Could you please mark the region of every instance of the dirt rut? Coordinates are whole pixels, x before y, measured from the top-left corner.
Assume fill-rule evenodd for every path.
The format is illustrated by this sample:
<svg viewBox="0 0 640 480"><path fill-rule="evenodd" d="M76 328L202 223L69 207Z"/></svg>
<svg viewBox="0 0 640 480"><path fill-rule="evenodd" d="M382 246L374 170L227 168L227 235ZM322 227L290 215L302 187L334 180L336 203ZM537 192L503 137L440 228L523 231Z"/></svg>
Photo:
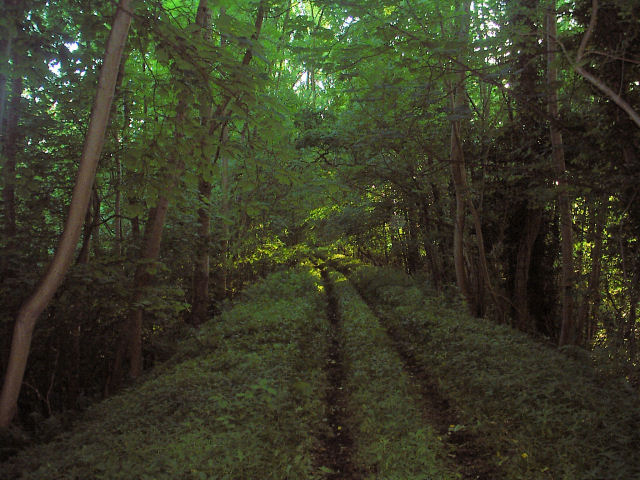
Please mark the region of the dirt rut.
<svg viewBox="0 0 640 480"><path fill-rule="evenodd" d="M331 326L328 353L325 369L327 374L328 386L326 393L328 431L321 436L321 447L317 457L318 466L331 471L327 478L334 480L358 480L362 477L352 462L351 456L353 441L345 421L346 416L347 396L344 389L345 377L343 366L343 351L340 339L341 333L341 323L340 314L332 283L326 270L322 268L321 272L327 299L327 316Z"/></svg>

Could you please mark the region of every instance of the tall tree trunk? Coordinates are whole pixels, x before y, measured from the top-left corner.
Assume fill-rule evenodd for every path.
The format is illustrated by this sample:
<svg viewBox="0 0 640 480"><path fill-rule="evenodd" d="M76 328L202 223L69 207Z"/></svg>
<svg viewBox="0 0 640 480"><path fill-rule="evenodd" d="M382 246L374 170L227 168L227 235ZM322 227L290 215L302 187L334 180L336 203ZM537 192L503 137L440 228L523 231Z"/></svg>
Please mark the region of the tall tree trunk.
<svg viewBox="0 0 640 480"><path fill-rule="evenodd" d="M516 326L523 331L527 331L532 327L530 319L529 300L529 277L534 244L539 234L543 216L540 209L530 210L525 207L521 213L525 217L523 230L519 236L514 277L512 304L515 311L516 321Z"/></svg>
<svg viewBox="0 0 640 480"><path fill-rule="evenodd" d="M464 262L464 221L466 213L466 206L468 205L472 214L478 247L478 259L483 282L478 283L487 287L497 308L501 305L496 296L491 283L486 258L480 217L473 203L466 178L466 169L460 127L460 120L453 120L452 124L451 145L451 166L456 198L456 218L454 234L454 260L457 280L459 288L467 300L473 313L479 310L474 303ZM465 84L466 72L462 69L458 75L457 83L452 90L452 115L462 115L467 109L466 90ZM470 17L470 0L462 3L464 15L459 26L458 37L461 46L467 45L469 33ZM484 292L477 292L477 298L484 297Z"/></svg>
<svg viewBox="0 0 640 480"><path fill-rule="evenodd" d="M137 306L142 299L147 288L152 284L154 276L148 270L149 264L157 260L159 256L163 230L169 204L168 196L161 195L158 200L156 206L151 210L143 238L143 247L141 253L142 261L137 267L134 279L132 307L129 311L127 320L124 326L123 335L126 339L127 346L126 350L129 361L129 377L134 379L140 376L143 370L143 362L142 339L144 311L142 307ZM206 29L206 23L210 21L207 0L200 0L196 16L196 24ZM177 128L183 124L186 117L187 103L186 105L187 95L182 95L179 100L176 111L175 124ZM184 169L178 158L173 157L168 161L176 169L170 181L172 189L176 187ZM117 383L122 376L123 350L121 346L117 353L112 378ZM182 139L184 134L178 133L177 138Z"/></svg>
<svg viewBox="0 0 640 480"><path fill-rule="evenodd" d="M24 303L19 312L15 324L9 361L0 398L0 428L7 428L16 412L18 398L21 387L34 328L39 316L49 303L55 292L63 280L73 260L73 254L76 247L91 194L91 190L103 145L114 92L119 63L125 46L131 19L130 10L131 0L121 0L116 12L105 50L104 60L100 73L96 95L93 106L68 215L61 238L51 263L32 296Z"/></svg>
<svg viewBox="0 0 640 480"><path fill-rule="evenodd" d="M209 252L210 234L210 216L209 212L212 189L212 185L204 180L200 180L199 187L199 193L201 205L198 210L198 225L196 245L196 255L193 282L193 294L192 311L190 317L190 323L195 326L199 326L206 321L208 316L210 260Z"/></svg>
<svg viewBox="0 0 640 480"><path fill-rule="evenodd" d="M435 252L436 247L429 238L429 235L435 226L431 225L427 200L426 196L423 196L420 201L420 205L422 217L423 231L423 243L427 260L431 275L432 280L435 288L439 290L443 279L442 280L441 268L437 258L437 252Z"/></svg>
<svg viewBox="0 0 640 480"><path fill-rule="evenodd" d="M597 313L600 303L600 285L604 238L604 226L606 218L607 207L606 203L601 205L594 205L592 213L593 220L590 229L590 241L593 245L590 255L591 263L587 291L583 299L577 320L577 331L584 335L584 344L587 345L591 342L597 319Z"/></svg>
<svg viewBox="0 0 640 480"><path fill-rule="evenodd" d="M418 223L416 217L416 210L415 203L408 199L406 206L406 218L408 230L407 241L407 265L408 273L411 274L417 273L421 264L419 246Z"/></svg>
<svg viewBox="0 0 640 480"><path fill-rule="evenodd" d="M196 326L206 322L209 302L209 286L210 264L209 254L210 232L210 214L208 206L212 190L211 183L200 178L199 187L199 195L203 204L198 211L198 235L196 256L193 281L193 295L192 312L189 322ZM222 216L227 219L229 208L228 192L229 188L229 172L227 155L221 154L221 146L227 141L228 108L233 99L231 94L222 100L213 115L209 111L205 117L201 109L201 120L209 123L209 135L213 136L219 127L220 129L218 149L212 163L216 163L220 157L221 162ZM229 241L229 224L225 221L222 226L223 230L223 251L222 291L225 295L227 291L228 274L227 263ZM210 12L206 6L206 2L201 2L198 11L198 17L197 22L206 38L210 38ZM265 2L260 2L258 7L252 40L255 41L259 38L265 15ZM248 48L241 62L243 66L249 65L253 56L252 48ZM223 47L225 40L220 40Z"/></svg>
<svg viewBox="0 0 640 480"><path fill-rule="evenodd" d="M212 190L212 183L200 177L199 184L199 200L201 205L198 209L198 222L193 280L193 293L192 310L188 321L195 326L199 326L206 321L208 316L209 296L210 257L209 253L210 237L210 202ZM210 41L212 34L211 13L206 2L201 2L198 8L196 23L200 27L202 36L205 41ZM212 106L210 102L200 101L200 120L202 127L206 126L211 122ZM209 160L203 156L203 160L206 164ZM221 44L224 45L224 39L221 39ZM221 13L224 13L224 8L221 8Z"/></svg>
<svg viewBox="0 0 640 480"><path fill-rule="evenodd" d="M115 241L114 252L119 258L122 254L122 245L123 241L122 228L122 216L121 201L122 197L121 193L122 175L122 167L119 155L116 159L116 176L114 184L115 193L114 212L114 231Z"/></svg>
<svg viewBox="0 0 640 480"><path fill-rule="evenodd" d="M453 253L457 285L461 293L468 303L472 309L472 300L464 258L464 235L466 211L466 204L464 188L465 176L465 164L460 133L460 121L454 120L451 126L451 170L455 193L456 204L454 230ZM461 85L457 84L452 90L452 104L454 112L465 105L465 102ZM464 80L464 71L460 75Z"/></svg>
<svg viewBox="0 0 640 480"><path fill-rule="evenodd" d="M121 189L122 183L122 160L121 156L123 147L127 145L128 141L128 133L130 128L131 118L128 93L126 89L122 90L125 74L125 66L128 55L123 55L120 65L117 79L116 92L116 97L120 92L122 95L123 117L123 123L121 135L117 138L118 144L118 150L115 157L115 171L114 188L115 192L114 209L114 233L115 239L114 252L119 258L122 254L123 233L122 230L122 210L121 206L122 200L122 193Z"/></svg>
<svg viewBox="0 0 640 480"><path fill-rule="evenodd" d="M222 248L222 292L225 297L229 288L229 268L230 226L228 221L230 209L230 203L229 160L226 155L222 155L221 162L221 192L222 196L221 201L221 212L222 216L225 220L222 226L223 243Z"/></svg>
<svg viewBox="0 0 640 480"><path fill-rule="evenodd" d="M557 175L558 197L558 205L560 214L561 236L561 257L562 263L560 285L560 292L562 309L561 322L561 331L559 339L559 345L572 344L576 342L575 320L573 313L573 300L572 302L574 277L573 258L573 225L571 214L564 150L562 135L556 124L558 117L558 101L557 88L558 76L555 53L557 32L557 25L555 0L549 0L545 14L546 24L547 68L548 98L548 110L552 120L550 127L550 134L554 167Z"/></svg>
<svg viewBox="0 0 640 480"><path fill-rule="evenodd" d="M9 66L9 61L12 55L13 38L14 36L11 31L6 38L0 39L0 62L2 66L0 68L0 138L1 136L1 129L4 124L5 106L7 99L7 84L8 78L5 72L10 71ZM6 0L4 6L8 10L15 6L17 0ZM5 19L16 27L11 17L11 13L7 11L5 14ZM8 27L7 30L11 30Z"/></svg>
<svg viewBox="0 0 640 480"><path fill-rule="evenodd" d="M19 146L19 136L18 121L20 114L20 102L23 85L23 80L21 76L15 76L12 81L11 101L8 109L6 134L3 140L2 145L5 161L3 168L4 180L3 195L4 217L5 222L4 231L7 241L7 246L8 250L12 250L15 246L15 237L17 232L16 221L15 183L16 179L16 159ZM0 272L4 278L8 271L8 265L9 255L3 255L0 264Z"/></svg>
<svg viewBox="0 0 640 480"><path fill-rule="evenodd" d="M144 298L145 289L151 285L154 275L149 271L152 263L158 259L160 251L163 229L168 210L169 202L167 196L162 196L155 207L151 209L143 238L143 249L141 253L142 262L137 266L134 278L134 288L133 307L129 310L128 325L128 340L129 374L131 378L136 378L141 375L143 368L142 343L142 335L144 311L140 306L134 306ZM182 120L183 115L178 114Z"/></svg>

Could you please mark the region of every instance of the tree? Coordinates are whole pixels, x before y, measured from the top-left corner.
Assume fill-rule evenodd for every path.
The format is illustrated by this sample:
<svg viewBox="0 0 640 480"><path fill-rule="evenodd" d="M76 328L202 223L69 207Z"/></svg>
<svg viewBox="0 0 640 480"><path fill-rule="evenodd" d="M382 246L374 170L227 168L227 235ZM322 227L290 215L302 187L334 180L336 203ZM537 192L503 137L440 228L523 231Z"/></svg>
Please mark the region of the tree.
<svg viewBox="0 0 640 480"><path fill-rule="evenodd" d="M96 94L69 211L62 236L54 257L36 290L21 308L15 323L9 363L0 396L0 428L7 428L13 418L30 347L33 330L39 316L47 305L62 282L67 271L73 260L73 255L81 230L88 205L94 179L103 144L111 107L119 65L126 41L131 20L131 0L122 0L117 8L107 43Z"/></svg>

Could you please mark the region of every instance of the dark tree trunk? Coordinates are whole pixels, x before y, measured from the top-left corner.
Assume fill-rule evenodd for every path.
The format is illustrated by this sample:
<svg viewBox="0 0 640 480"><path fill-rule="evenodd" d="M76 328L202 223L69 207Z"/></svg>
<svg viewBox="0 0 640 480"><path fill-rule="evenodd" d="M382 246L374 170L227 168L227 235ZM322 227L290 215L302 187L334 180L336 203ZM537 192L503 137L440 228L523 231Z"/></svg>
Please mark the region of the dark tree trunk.
<svg viewBox="0 0 640 480"><path fill-rule="evenodd" d="M199 187L200 200L202 204L198 211L198 236L196 246L196 253L195 266L193 280L193 297L192 310L190 318L190 323L195 326L199 326L208 319L209 293L209 278L210 268L209 261L210 225L209 202L212 192L212 188L211 184L201 179Z"/></svg>
<svg viewBox="0 0 640 480"><path fill-rule="evenodd" d="M11 98L8 110L6 134L3 139L2 148L5 158L5 162L3 168L4 184L3 189L4 223L4 233L6 238L8 254L3 254L0 263L0 272L3 278L9 277L9 258L12 256L11 251L16 247L15 243L15 239L17 232L15 187L17 154L19 149L20 137L18 126L18 122L20 114L21 95L23 87L23 80L21 76L15 76L12 81Z"/></svg>
<svg viewBox="0 0 640 480"><path fill-rule="evenodd" d="M590 241L594 244L590 255L591 261L587 291L583 299L578 316L577 323L577 329L578 333L583 335L582 343L587 345L591 342L597 323L597 313L600 303L601 296L600 291L600 283L602 263L604 236L604 226L606 218L607 204L599 205L595 204L592 208L591 215L593 219L590 228Z"/></svg>
<svg viewBox="0 0 640 480"><path fill-rule="evenodd" d="M524 225L519 237L515 267L512 304L515 311L516 326L523 331L527 331L532 329L532 322L530 318L529 301L529 278L531 266L533 247L540 231L543 216L541 210L529 210L527 209L522 212Z"/></svg>

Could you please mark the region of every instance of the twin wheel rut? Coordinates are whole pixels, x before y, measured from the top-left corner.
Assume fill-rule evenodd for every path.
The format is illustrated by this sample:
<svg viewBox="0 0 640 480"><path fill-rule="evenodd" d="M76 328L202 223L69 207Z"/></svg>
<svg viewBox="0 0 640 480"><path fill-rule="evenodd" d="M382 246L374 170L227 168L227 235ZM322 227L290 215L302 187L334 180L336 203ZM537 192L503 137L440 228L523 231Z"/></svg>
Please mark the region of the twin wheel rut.
<svg viewBox="0 0 640 480"><path fill-rule="evenodd" d="M317 465L329 473L327 478L331 480L362 480L365 476L363 469L355 465L352 458L353 446L353 437L347 426L349 392L344 389L345 373L343 363L343 349L341 343L341 317L335 292L327 270L323 268L321 273L327 298L327 316L331 326L327 359L325 369L328 380L328 386L325 396L327 407L327 417L328 431L320 437L321 445L316 455ZM412 380L412 388L419 399L423 420L430 424L447 442L451 448L453 460L462 479L467 480L499 480L503 478L502 474L496 470L491 461L491 454L473 434L464 431L450 432L450 425L458 424L456 412L445 397L440 394L434 380L424 366L420 365L410 348L402 341L397 333L387 327L384 321L378 319L385 328L398 354L402 360L405 371Z"/></svg>

